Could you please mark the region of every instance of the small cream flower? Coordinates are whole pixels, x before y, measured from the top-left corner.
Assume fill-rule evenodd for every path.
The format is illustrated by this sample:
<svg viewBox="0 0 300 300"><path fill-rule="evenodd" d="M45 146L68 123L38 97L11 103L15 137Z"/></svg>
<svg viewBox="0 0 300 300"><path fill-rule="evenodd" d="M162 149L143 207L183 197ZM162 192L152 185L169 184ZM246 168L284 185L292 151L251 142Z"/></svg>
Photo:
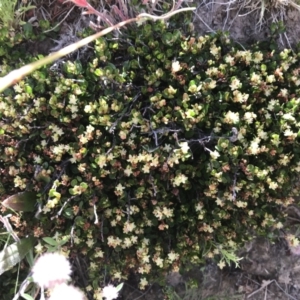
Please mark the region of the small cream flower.
<svg viewBox="0 0 300 300"><path fill-rule="evenodd" d="M220 156L219 152L215 150L216 151L210 151L210 155L213 160L216 160L219 156L220 158Z"/></svg>
<svg viewBox="0 0 300 300"><path fill-rule="evenodd" d="M274 190L277 189L278 185L276 182L270 182L269 187L269 188Z"/></svg>
<svg viewBox="0 0 300 300"><path fill-rule="evenodd" d="M175 62L172 62L172 73L180 72L179 71L183 68L179 65L181 64L177 61L173 61Z"/></svg>
<svg viewBox="0 0 300 300"><path fill-rule="evenodd" d="M132 222L127 221L124 225L123 228L123 232L126 233L132 232L136 227L136 225Z"/></svg>
<svg viewBox="0 0 300 300"><path fill-rule="evenodd" d="M226 263L222 260L217 264L220 269L222 270L226 265Z"/></svg>
<svg viewBox="0 0 300 300"><path fill-rule="evenodd" d="M239 113L235 113L231 111L228 111L225 116L224 118L224 122L230 124L237 124L239 121Z"/></svg>
<svg viewBox="0 0 300 300"><path fill-rule="evenodd" d="M168 258L171 263L179 258L179 254L172 251L168 254Z"/></svg>
<svg viewBox="0 0 300 300"><path fill-rule="evenodd" d="M232 91L237 89L241 88L242 85L239 79L235 78L233 78L231 82L231 85L230 86Z"/></svg>
<svg viewBox="0 0 300 300"><path fill-rule="evenodd" d="M276 79L274 75L268 75L266 78L266 82L268 83L272 83L276 81Z"/></svg>
<svg viewBox="0 0 300 300"><path fill-rule="evenodd" d="M32 274L33 281L43 288L51 288L58 284L65 283L70 279L71 269L71 265L66 257L58 253L46 253L39 257L35 263L32 270L33 276Z"/></svg>
<svg viewBox="0 0 300 300"><path fill-rule="evenodd" d="M139 285L140 289L142 290L146 289L145 288L148 284L148 282L146 278L141 278Z"/></svg>
<svg viewBox="0 0 300 300"><path fill-rule="evenodd" d="M251 124L253 123L254 119L256 119L257 115L251 112L246 112L243 118L246 122L246 123Z"/></svg>
<svg viewBox="0 0 300 300"><path fill-rule="evenodd" d="M259 52L255 52L253 55L253 62L258 63L260 63L263 59L263 55L261 51L257 51Z"/></svg>
<svg viewBox="0 0 300 300"><path fill-rule="evenodd" d="M42 160L40 156L38 155L37 154L34 158L35 165L36 164L41 164Z"/></svg>

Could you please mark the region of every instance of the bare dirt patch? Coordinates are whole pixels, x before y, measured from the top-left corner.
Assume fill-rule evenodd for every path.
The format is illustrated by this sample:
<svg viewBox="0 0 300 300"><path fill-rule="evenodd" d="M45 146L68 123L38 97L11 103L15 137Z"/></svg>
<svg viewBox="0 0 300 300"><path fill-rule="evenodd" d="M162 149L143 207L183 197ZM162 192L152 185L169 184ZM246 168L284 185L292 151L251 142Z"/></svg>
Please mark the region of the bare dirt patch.
<svg viewBox="0 0 300 300"><path fill-rule="evenodd" d="M129 300L133 299L156 300L170 299L195 300L239 299L266 300L282 300L291 299L296 300L300 299L300 256L292 255L284 239L279 239L276 243L272 244L265 238L257 238L240 250L239 254L243 257L240 268L228 267L221 271L216 264L211 261L207 261L206 265L195 266L189 271L181 274L177 273L172 273L167 276L167 280L168 286L163 289L158 285L154 284L144 291L140 291L136 288L138 281L138 275L133 276L125 285L123 292L123 299ZM198 287L194 287L196 283Z"/></svg>
<svg viewBox="0 0 300 300"><path fill-rule="evenodd" d="M281 34L278 40L278 44L280 48L293 48L299 42L300 30L300 11L288 5L284 5L285 1L273 1L272 5L266 5L269 1L254 0L254 1L211 0L197 1L197 10L195 14L194 22L197 32L201 35L216 32L220 30L229 32L232 39L246 46L246 47L258 41L264 41L270 38L271 33L270 28L272 23L283 22L286 28L286 32ZM265 8L261 4L265 2ZM276 5L275 2L282 3Z"/></svg>

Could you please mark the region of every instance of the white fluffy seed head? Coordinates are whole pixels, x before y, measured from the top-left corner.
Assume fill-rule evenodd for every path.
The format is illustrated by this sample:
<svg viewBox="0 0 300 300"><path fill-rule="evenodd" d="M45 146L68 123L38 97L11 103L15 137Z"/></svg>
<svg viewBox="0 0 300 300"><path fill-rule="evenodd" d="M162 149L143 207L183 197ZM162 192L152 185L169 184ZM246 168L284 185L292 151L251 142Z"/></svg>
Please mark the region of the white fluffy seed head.
<svg viewBox="0 0 300 300"><path fill-rule="evenodd" d="M116 288L112 285L107 285L109 286L104 287L103 292L103 297L107 298L106 299L106 300L110 300L117 299L118 297L118 292Z"/></svg>
<svg viewBox="0 0 300 300"><path fill-rule="evenodd" d="M50 298L47 299L50 300L64 300L68 299L73 300L84 300L86 299L84 293L80 290L72 285L68 285L65 283L57 285L56 285L51 294Z"/></svg>
<svg viewBox="0 0 300 300"><path fill-rule="evenodd" d="M70 280L70 276L72 272L70 263L66 257L61 254L57 253L46 253L39 257L35 263L32 269L33 277L34 282L38 284L40 287L47 288L52 288L58 284L65 283Z"/></svg>

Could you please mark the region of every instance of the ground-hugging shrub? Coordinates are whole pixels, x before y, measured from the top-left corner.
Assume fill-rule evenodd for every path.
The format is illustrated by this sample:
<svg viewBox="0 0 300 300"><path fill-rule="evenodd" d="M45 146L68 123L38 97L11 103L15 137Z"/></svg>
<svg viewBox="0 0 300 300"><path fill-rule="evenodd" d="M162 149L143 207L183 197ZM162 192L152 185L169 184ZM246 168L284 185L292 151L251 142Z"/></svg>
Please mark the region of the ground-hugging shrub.
<svg viewBox="0 0 300 300"><path fill-rule="evenodd" d="M62 247L74 257L82 253L89 264L89 284L87 291L93 290L95 300L102 282L109 276L114 280L123 280L132 270L141 274L140 287L144 288L150 280L157 279L171 269L176 271L187 262L198 263L209 257L221 255L225 260L229 258L228 252L252 237L245 233L269 234L271 228L281 228L280 210L293 202L292 196L300 167L299 156L299 88L300 80L298 55L286 50L280 53L254 48L250 51L238 48L223 34L199 37L185 36L170 23L157 22L134 28L129 28L123 38L108 37L99 39L95 44L95 56L85 65L78 61L65 63L60 73L44 67L1 95L0 102L1 145L0 149L1 179L7 194L28 190L36 192L36 219L33 212L11 220L21 237L33 232L36 237L54 236L56 232L70 237L70 242Z"/></svg>

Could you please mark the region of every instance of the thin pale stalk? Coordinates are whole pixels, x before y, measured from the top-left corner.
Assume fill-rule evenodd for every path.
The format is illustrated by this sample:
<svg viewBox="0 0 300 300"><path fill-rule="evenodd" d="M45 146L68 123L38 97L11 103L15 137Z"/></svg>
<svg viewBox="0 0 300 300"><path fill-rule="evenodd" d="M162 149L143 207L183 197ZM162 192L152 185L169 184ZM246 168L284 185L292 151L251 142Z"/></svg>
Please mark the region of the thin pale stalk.
<svg viewBox="0 0 300 300"><path fill-rule="evenodd" d="M197 8L183 8L176 11L172 11L168 13L161 16L155 16L145 13L140 14L136 18L132 18L107 28L97 33L85 38L62 49L49 55L48 56L30 64L24 66L18 69L14 70L5 76L0 79L0 92L1 92L10 86L17 83L19 81L25 76L29 74L43 66L53 62L56 60L61 58L84 46L100 37L105 35L132 22L140 22L147 19L154 20L154 21L166 19L178 13L185 11L191 11Z"/></svg>

